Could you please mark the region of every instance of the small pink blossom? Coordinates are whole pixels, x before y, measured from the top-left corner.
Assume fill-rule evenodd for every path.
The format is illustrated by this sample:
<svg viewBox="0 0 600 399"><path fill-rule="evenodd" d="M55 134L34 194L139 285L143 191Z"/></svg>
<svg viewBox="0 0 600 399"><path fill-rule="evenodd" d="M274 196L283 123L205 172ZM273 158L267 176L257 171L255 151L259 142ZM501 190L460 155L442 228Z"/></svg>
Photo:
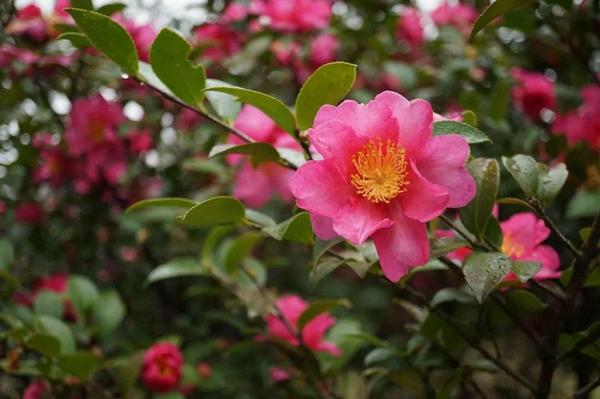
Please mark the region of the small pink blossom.
<svg viewBox="0 0 600 399"><path fill-rule="evenodd" d="M254 0L251 5L251 9L253 12L269 18L269 25L273 30L285 32L304 32L316 29L322 29L328 26L332 14L331 7L332 5L330 0Z"/></svg>
<svg viewBox="0 0 600 399"><path fill-rule="evenodd" d="M30 4L17 11L15 19L10 22L6 28L6 32L10 34L21 35L37 42L45 42L48 38L48 27L41 10L36 4Z"/></svg>
<svg viewBox="0 0 600 399"><path fill-rule="evenodd" d="M275 191L285 201L291 201L290 181L293 175L292 171L274 162L265 162L255 167L240 155L229 155L226 160L231 164L242 164L237 174L234 189L234 196L252 207L260 207L270 200ZM234 124L235 128L243 132L256 141L269 143L278 148L287 148L300 151L301 147L292 137L276 125L274 121L261 111L253 106L245 105L239 114ZM242 140L236 136L230 135L228 142L232 144L243 144Z"/></svg>
<svg viewBox="0 0 600 399"><path fill-rule="evenodd" d="M539 121L541 111L545 109L554 109L556 105L556 99L554 83L547 78L543 73L531 72L518 68L511 68L511 75L516 79L518 84L512 90L512 96L517 108L528 116L534 121Z"/></svg>
<svg viewBox="0 0 600 399"><path fill-rule="evenodd" d="M43 399L49 392L49 385L47 381L43 380L37 380L32 382L28 385L23 393L22 399Z"/></svg>
<svg viewBox="0 0 600 399"><path fill-rule="evenodd" d="M245 19L248 14L248 9L246 5L236 2L231 3L226 7L221 16L221 20L226 23L237 22Z"/></svg>
<svg viewBox="0 0 600 399"><path fill-rule="evenodd" d="M600 150L600 88L596 85L590 85L585 87L581 91L582 103L577 109L558 116L552 127L554 132L560 134L565 134L570 145L580 142L588 143L594 150Z"/></svg>
<svg viewBox="0 0 600 399"><path fill-rule="evenodd" d="M301 48L299 44L295 41L289 42L277 41L273 41L271 47L273 53L277 62L283 65L290 66L294 65L296 61L300 59L300 52Z"/></svg>
<svg viewBox="0 0 600 399"><path fill-rule="evenodd" d="M307 131L311 143L324 159L309 161L300 167L292 181L292 190L298 207L309 211L315 232L321 239L330 239L338 235L357 245L373 238L384 274L392 281L397 281L412 267L424 264L429 260L429 246L426 223L440 215L447 207L457 208L466 205L475 195L475 183L465 167L469 152L468 142L459 135L432 136L433 114L430 103L423 100L409 101L397 93L386 90L366 105L347 100L337 106L325 105L318 111L312 128Z"/></svg>
<svg viewBox="0 0 600 399"><path fill-rule="evenodd" d="M16 206L14 217L16 222L26 224L33 225L37 224L41 222L43 218L43 212L41 207L38 203L34 202L22 202Z"/></svg>
<svg viewBox="0 0 600 399"><path fill-rule="evenodd" d="M217 22L218 23L206 23L197 28L194 33L194 41L196 45L202 48L201 57L218 62L239 52L242 46L244 39L244 34L234 30L226 24Z"/></svg>
<svg viewBox="0 0 600 399"><path fill-rule="evenodd" d="M153 145L153 139L148 129L144 129L142 130L130 132L127 136L127 140L129 141L129 149L132 155L137 155L142 154L152 149Z"/></svg>
<svg viewBox="0 0 600 399"><path fill-rule="evenodd" d="M457 3L455 4L451 4L446 1L431 13L431 17L435 24L439 26L443 26L450 25L455 27L465 35L469 33L472 26L478 15L477 10L472 6L468 4Z"/></svg>
<svg viewBox="0 0 600 399"><path fill-rule="evenodd" d="M411 51L415 51L420 50L425 40L424 37L424 30L422 24L422 17L419 11L411 7L407 7L402 13L397 20L395 34L397 38L407 43Z"/></svg>
<svg viewBox="0 0 600 399"><path fill-rule="evenodd" d="M321 66L326 63L334 61L336 59L338 50L340 46L339 40L333 35L329 33L322 33L314 39L310 45L310 49L309 56L311 64L315 67Z"/></svg>
<svg viewBox="0 0 600 399"><path fill-rule="evenodd" d="M138 54L140 60L147 62L149 62L149 53L152 44L157 35L156 29L151 24L138 24L131 20L127 19L120 14L113 18L120 23L128 32L134 41Z"/></svg>
<svg viewBox="0 0 600 399"><path fill-rule="evenodd" d="M174 390L179 384L183 362L183 357L178 347L173 344L165 342L155 344L146 350L144 355L141 376L142 381L150 391L157 393L161 393Z"/></svg>
<svg viewBox="0 0 600 399"><path fill-rule="evenodd" d="M278 367L271 367L270 370L270 376L271 380L273 383L277 383L289 380L291 376L290 372L282 368Z"/></svg>
<svg viewBox="0 0 600 399"><path fill-rule="evenodd" d="M288 323L285 323L277 316L271 313L264 318L267 324L268 337L281 339L294 346L299 346L300 344L296 335L298 321L303 312L309 307L309 304L297 295L287 295L279 298L276 302L276 307ZM342 352L335 344L323 340L326 331L335 324L335 319L328 313L322 313L311 320L305 325L301 332L302 342L309 348L314 351L321 352L327 352L334 356L339 356Z"/></svg>

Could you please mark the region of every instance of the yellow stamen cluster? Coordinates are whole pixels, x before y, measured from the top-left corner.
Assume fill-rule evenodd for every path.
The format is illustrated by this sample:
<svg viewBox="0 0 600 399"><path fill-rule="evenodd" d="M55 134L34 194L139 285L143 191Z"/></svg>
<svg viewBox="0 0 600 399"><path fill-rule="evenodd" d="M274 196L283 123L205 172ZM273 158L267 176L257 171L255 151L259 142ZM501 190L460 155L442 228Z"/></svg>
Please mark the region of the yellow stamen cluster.
<svg viewBox="0 0 600 399"><path fill-rule="evenodd" d="M510 257L519 257L523 255L525 251L525 246L520 243L515 241L510 235L506 234L503 239L503 243L501 249L504 254Z"/></svg>
<svg viewBox="0 0 600 399"><path fill-rule="evenodd" d="M400 147L389 139L385 142L379 141L371 141L366 144L353 156L352 160L357 172L351 175L351 183L356 189L357 193L374 203L388 203L399 194L407 190L406 186L410 183L407 178L407 162L405 158L405 149Z"/></svg>

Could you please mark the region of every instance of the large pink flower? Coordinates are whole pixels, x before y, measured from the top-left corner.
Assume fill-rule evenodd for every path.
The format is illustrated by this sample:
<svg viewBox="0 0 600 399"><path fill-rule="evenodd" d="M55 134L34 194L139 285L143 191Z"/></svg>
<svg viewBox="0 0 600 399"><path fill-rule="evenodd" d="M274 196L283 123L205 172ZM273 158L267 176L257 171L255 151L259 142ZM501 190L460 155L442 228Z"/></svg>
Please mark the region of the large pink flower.
<svg viewBox="0 0 600 399"><path fill-rule="evenodd" d="M248 161L243 161L243 157L239 155L231 155L226 158L230 164L242 164L237 174L234 189L234 196L253 207L259 207L265 204L271 198L273 193L277 192L284 201L291 201L293 197L290 190L290 182L293 175L292 171L274 162L266 162L255 167ZM293 138L274 123L272 119L258 109L246 104L242 109L233 126L243 132L256 141L269 143L278 148L287 148L297 150L301 150L300 146ZM231 135L228 142L234 144L243 144L242 140L235 136Z"/></svg>
<svg viewBox="0 0 600 399"><path fill-rule="evenodd" d="M183 362L183 357L179 349L176 345L166 342L155 344L146 350L144 355L141 376L142 382L153 392L161 393L170 391L175 389L179 384Z"/></svg>
<svg viewBox="0 0 600 399"><path fill-rule="evenodd" d="M288 323L284 323L277 315L270 314L265 317L269 337L281 339L295 346L300 346L296 335L298 321L303 312L309 307L308 303L296 295L287 295L281 297L276 301L276 305L279 311ZM342 352L335 344L323 340L326 331L335 324L335 320L329 313L322 313L311 320L305 325L301 332L302 341L306 346L314 351L327 352L335 356L339 356Z"/></svg>
<svg viewBox="0 0 600 399"><path fill-rule="evenodd" d="M578 109L558 116L553 126L553 131L560 134L566 134L569 144L574 144L580 142L587 142L593 149L600 150L600 88L596 85L585 86L581 91L582 103Z"/></svg>
<svg viewBox="0 0 600 399"><path fill-rule="evenodd" d="M469 33L472 25L478 16L477 10L472 5L458 3L454 4L450 4L446 1L442 4L431 13L431 17L436 25L441 26L449 25L455 27L465 35Z"/></svg>
<svg viewBox="0 0 600 399"><path fill-rule="evenodd" d="M412 267L426 263L429 257L426 223L440 215L447 207L462 207L472 199L476 191L474 182L465 167L470 148L463 137L456 135L432 136L433 113L430 104L423 100L409 101L395 92L385 91L366 105L347 100L338 106L325 105L320 109L308 134L311 143L324 159L306 162L297 172L292 182L292 190L298 206L310 212L315 232L320 238L331 239L337 234L357 245L372 237L376 246L383 272L391 281L396 281Z"/></svg>
<svg viewBox="0 0 600 399"><path fill-rule="evenodd" d="M332 14L331 7L332 5L330 0L254 0L251 5L251 10L255 13L268 17L269 21L269 25L272 29L285 32L304 32L316 29L322 29L328 26Z"/></svg>
<svg viewBox="0 0 600 399"><path fill-rule="evenodd" d="M528 115L533 121L540 121L540 112L544 109L554 109L556 105L556 99L554 83L547 78L544 74L536 72L531 72L518 68L512 68L511 73L518 83L512 90L512 96L518 109Z"/></svg>

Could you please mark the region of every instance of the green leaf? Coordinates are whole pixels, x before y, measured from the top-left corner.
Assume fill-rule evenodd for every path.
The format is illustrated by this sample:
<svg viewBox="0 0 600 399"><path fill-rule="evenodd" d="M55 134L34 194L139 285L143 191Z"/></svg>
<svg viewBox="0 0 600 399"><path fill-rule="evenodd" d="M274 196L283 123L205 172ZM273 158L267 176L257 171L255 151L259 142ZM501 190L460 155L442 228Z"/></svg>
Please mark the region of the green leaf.
<svg viewBox="0 0 600 399"><path fill-rule="evenodd" d="M473 177L477 186L477 192L475 198L465 207L460 210L460 214L461 220L466 228L478 237L481 237L484 233L496 199L500 178L500 174L498 162L494 159L482 158L477 158L468 163L468 167L469 171Z"/></svg>
<svg viewBox="0 0 600 399"><path fill-rule="evenodd" d="M336 391L338 396L342 399L368 399L369 397L367 382L365 380L357 371L348 371L338 376L336 380Z"/></svg>
<svg viewBox="0 0 600 399"><path fill-rule="evenodd" d="M444 237L430 240L430 258L433 259L438 258L447 254L455 250L460 248L467 247L468 243L464 239L456 237Z"/></svg>
<svg viewBox="0 0 600 399"><path fill-rule="evenodd" d="M163 207L182 208L188 210L199 203L190 199L185 198L171 197L164 197L160 198L147 199L139 201L131 205L126 209L125 213L147 208L154 207Z"/></svg>
<svg viewBox="0 0 600 399"><path fill-rule="evenodd" d="M36 333L26 342L26 346L31 349L41 353L48 357L55 357L59 355L61 347L61 343L55 336L47 334L41 333Z"/></svg>
<svg viewBox="0 0 600 399"><path fill-rule="evenodd" d="M487 296L504 278L511 271L511 262L503 253L487 253L475 252L468 256L463 266L463 273L467 283L474 293L477 299L481 304Z"/></svg>
<svg viewBox="0 0 600 399"><path fill-rule="evenodd" d="M319 258L318 263L314 264L312 269L309 275L311 282L315 282L320 280L347 262L345 259L341 259L337 257L331 256L326 256Z"/></svg>
<svg viewBox="0 0 600 399"><path fill-rule="evenodd" d="M596 266L595 268L590 271L586 278L584 285L584 287L596 287L600 286L600 267Z"/></svg>
<svg viewBox="0 0 600 399"><path fill-rule="evenodd" d="M313 233L308 213L304 212L300 212L289 219L275 226L268 227L261 229L264 233L280 241L283 240L287 240L311 245L314 241L313 237Z"/></svg>
<svg viewBox="0 0 600 399"><path fill-rule="evenodd" d="M460 135L466 139L468 143L473 144L488 142L492 142L485 133L475 127L462 122L446 120L447 121L442 121L434 122L433 127L433 135L435 136L453 134Z"/></svg>
<svg viewBox="0 0 600 399"><path fill-rule="evenodd" d="M89 47L93 47L86 35L78 32L65 32L58 37L59 40L69 40L74 47L81 49Z"/></svg>
<svg viewBox="0 0 600 399"><path fill-rule="evenodd" d="M124 72L134 76L138 75L138 57L135 45L129 33L120 25L109 17L96 12L73 8L66 9L71 15L79 27L87 37L92 44L105 55L120 66Z"/></svg>
<svg viewBox="0 0 600 399"><path fill-rule="evenodd" d="M320 314L331 311L333 309L339 307L350 308L351 306L350 302L346 299L326 299L312 302L309 307L301 314L298 320L297 328L301 331L306 325L308 323Z"/></svg>
<svg viewBox="0 0 600 399"><path fill-rule="evenodd" d="M94 306L98 298L98 290L92 281L85 276L71 275L68 280L67 293L68 297L76 308L80 317Z"/></svg>
<svg viewBox="0 0 600 399"><path fill-rule="evenodd" d="M566 216L572 219L576 218L591 217L600 212L600 189L595 191L578 191L569 202L567 207Z"/></svg>
<svg viewBox="0 0 600 399"><path fill-rule="evenodd" d="M469 125L473 127L477 127L477 117L475 113L473 111L469 110L464 110L462 113L463 121L464 123Z"/></svg>
<svg viewBox="0 0 600 399"><path fill-rule="evenodd" d="M58 357L58 363L59 367L68 373L84 381L89 380L97 369L100 363L99 359L91 353L87 352L75 352L77 353L64 354Z"/></svg>
<svg viewBox="0 0 600 399"><path fill-rule="evenodd" d="M322 105L329 104L337 104L344 98L351 89L354 83L356 76L356 65L344 62L332 62L321 66L312 74L308 78L303 85L298 95L296 102L296 112L299 128L305 130L311 127L315 116Z"/></svg>
<svg viewBox="0 0 600 399"><path fill-rule="evenodd" d="M565 164L561 163L551 167L541 163L538 163L538 174L539 174L537 191L536 195L544 207L547 206L551 203L562 188L566 181L568 174Z"/></svg>
<svg viewBox="0 0 600 399"><path fill-rule="evenodd" d="M505 167L517 182L520 187L526 195L528 197L532 197L536 195L538 187L538 168L537 163L534 158L530 157L530 156L518 154L510 158L506 157L502 157L502 161Z"/></svg>
<svg viewBox="0 0 600 399"><path fill-rule="evenodd" d="M64 304L62 296L52 291L47 290L43 290L34 298L33 308L37 314L43 314L52 316L60 319L62 317L64 308Z"/></svg>
<svg viewBox="0 0 600 399"><path fill-rule="evenodd" d="M265 214L252 209L245 209L245 216L248 221L263 227L273 226L277 224L271 217Z"/></svg>
<svg viewBox="0 0 600 399"><path fill-rule="evenodd" d="M215 91L228 94L235 96L242 102L250 104L264 112L267 115L280 127L295 138L295 119L293 115L286 105L278 99L269 95L257 91L231 86L224 87L213 87L207 88L203 91Z"/></svg>
<svg viewBox="0 0 600 399"><path fill-rule="evenodd" d="M197 258L187 257L181 257L172 259L166 263L155 268L148 276L146 280L146 285L162 280L179 277L198 276L202 276L206 275L206 270L201 265Z"/></svg>
<svg viewBox="0 0 600 399"><path fill-rule="evenodd" d="M107 16L110 16L117 13L122 11L126 8L126 4L117 2L116 3L112 3L106 4L100 7L96 10L97 12Z"/></svg>
<svg viewBox="0 0 600 399"><path fill-rule="evenodd" d="M477 33L496 18L516 9L522 8L534 3L534 0L497 0L488 6L484 11L477 19L474 24L469 37L469 41L472 41Z"/></svg>
<svg viewBox="0 0 600 399"><path fill-rule="evenodd" d="M317 355L321 363L324 372L334 374L343 368L350 360L359 348L363 345L365 341L357 340L354 336L363 332L358 321L350 319L342 319L337 321L335 325L331 329L326 336L326 340L335 344L343 353L339 356L335 357L328 354L319 353Z"/></svg>
<svg viewBox="0 0 600 399"><path fill-rule="evenodd" d="M474 303L473 296L467 293L460 289L449 287L451 288L445 288L440 290L435 294L431 300L430 305L431 307L435 307L443 303L448 302L458 302L464 304L469 304Z"/></svg>
<svg viewBox="0 0 600 399"><path fill-rule="evenodd" d="M247 257L248 257L253 250L265 236L261 233L256 231L248 232L238 237L231 241L226 251L223 255L223 264L227 271L231 272L237 269L242 261Z"/></svg>
<svg viewBox="0 0 600 399"><path fill-rule="evenodd" d="M94 9L93 3L92 0L71 0L70 3L71 7L76 8L93 11Z"/></svg>
<svg viewBox="0 0 600 399"><path fill-rule="evenodd" d="M483 236L485 241L492 244L494 248L501 248L503 243L503 236L499 221L491 214L487 222Z"/></svg>
<svg viewBox="0 0 600 399"><path fill-rule="evenodd" d="M68 326L64 322L57 318L46 315L38 315L37 320L41 332L46 333L53 336L59 340L61 345L61 353L69 353L75 351L75 341L72 333Z"/></svg>
<svg viewBox="0 0 600 399"><path fill-rule="evenodd" d="M0 239L0 271L6 270L11 266L14 261L14 249L12 243L6 239Z"/></svg>
<svg viewBox="0 0 600 399"><path fill-rule="evenodd" d="M232 197L224 196L218 196L204 201L191 208L182 216L178 217L179 222L192 227L201 227L210 225L229 224L239 223L243 221L245 216L244 207L240 201Z"/></svg>
<svg viewBox="0 0 600 399"><path fill-rule="evenodd" d="M125 307L119 295L116 291L112 290L106 292L102 292L99 296L94 307L94 314L95 324L98 332L101 337L107 336L115 330L122 321L125 315Z"/></svg>
<svg viewBox="0 0 600 399"><path fill-rule="evenodd" d="M253 166L257 166L262 163L267 162L276 162L281 159L276 149L270 144L262 142L257 142L253 143L250 143L238 145L226 144L215 145L211 150L208 157L223 156L229 154L240 154L249 155Z"/></svg>
<svg viewBox="0 0 600 399"><path fill-rule="evenodd" d="M527 261L512 261L512 265L511 270L523 284L535 276L535 275L540 269L541 265L539 262Z"/></svg>
<svg viewBox="0 0 600 399"><path fill-rule="evenodd" d="M547 306L535 295L531 292L525 289L515 289L507 292L505 295L509 308L519 315L524 315L522 316L531 315L543 311Z"/></svg>
<svg viewBox="0 0 600 399"><path fill-rule="evenodd" d="M178 33L168 28L164 28L158 35L152 45L150 53L150 59L153 70L161 80L175 95L188 104L195 106L200 106L204 95L203 90L206 85L206 78L204 69L202 65L194 66L188 57L192 49L188 42Z"/></svg>
<svg viewBox="0 0 600 399"><path fill-rule="evenodd" d="M218 116L227 121L235 120L242 106L235 96L220 92L207 91L206 96L210 104ZM218 87L233 86L225 82L214 79L207 79L206 84L207 88Z"/></svg>

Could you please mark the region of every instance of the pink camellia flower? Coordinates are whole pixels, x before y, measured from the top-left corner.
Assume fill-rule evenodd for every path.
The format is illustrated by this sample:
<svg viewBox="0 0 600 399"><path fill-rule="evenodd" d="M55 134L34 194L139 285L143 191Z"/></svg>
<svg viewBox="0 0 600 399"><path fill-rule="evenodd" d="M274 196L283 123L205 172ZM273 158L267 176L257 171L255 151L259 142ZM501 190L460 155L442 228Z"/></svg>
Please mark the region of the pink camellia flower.
<svg viewBox="0 0 600 399"><path fill-rule="evenodd" d="M45 395L49 393L49 385L47 381L43 380L37 380L32 382L28 385L23 393L22 399L44 399Z"/></svg>
<svg viewBox="0 0 600 399"><path fill-rule="evenodd" d="M270 370L270 376L271 380L273 383L277 383L289 380L291 376L290 372L282 368L278 367L271 367Z"/></svg>
<svg viewBox="0 0 600 399"><path fill-rule="evenodd" d="M139 59L145 62L149 62L149 53L152 44L157 35L156 29L151 24L138 24L134 21L130 20L119 14L113 18L120 23L128 32L133 40L136 47Z"/></svg>
<svg viewBox="0 0 600 399"><path fill-rule="evenodd" d="M32 225L38 224L43 219L43 213L42 209L38 203L32 202L22 202L16 207L14 215L15 221L20 223Z"/></svg>
<svg viewBox="0 0 600 399"><path fill-rule="evenodd" d="M328 26L332 13L330 0L254 0L251 4L251 11L257 14L268 17L269 21L269 26L274 30L285 32L304 32L316 29L322 29Z"/></svg>
<svg viewBox="0 0 600 399"><path fill-rule="evenodd" d="M543 73L531 72L518 68L512 68L511 73L518 83L512 90L512 96L518 109L534 121L540 121L540 112L544 109L554 109L556 105L556 99L554 83L547 78Z"/></svg>
<svg viewBox="0 0 600 399"><path fill-rule="evenodd" d="M569 112L564 115L559 115L553 125L553 132L561 134L566 134L569 145L581 142L587 142L593 149L600 150L600 88L596 85L590 85L585 87L581 91L582 103L578 109Z"/></svg>
<svg viewBox="0 0 600 399"><path fill-rule="evenodd" d="M411 50L412 51L420 50L424 42L424 30L422 24L422 17L419 11L411 7L407 7L402 13L397 20L395 34L398 39L405 41Z"/></svg>
<svg viewBox="0 0 600 399"><path fill-rule="evenodd" d="M469 33L472 25L478 16L477 10L472 6L468 4L457 3L455 4L451 4L446 1L442 4L431 13L431 17L435 24L439 26L451 25L455 27L465 35Z"/></svg>
<svg viewBox="0 0 600 399"><path fill-rule="evenodd" d="M326 63L334 61L336 58L340 43L338 39L333 35L329 33L323 33L313 40L310 46L309 58L314 67L320 66Z"/></svg>
<svg viewBox="0 0 600 399"><path fill-rule="evenodd" d="M116 128L124 119L123 112L121 106L117 103L107 101L99 95L78 99L73 102L70 118L69 125L65 133L65 140L67 144L69 152L73 155L77 156L85 154L93 150L96 145L109 141L114 141L118 140Z"/></svg>
<svg viewBox="0 0 600 399"><path fill-rule="evenodd" d="M294 346L300 346L296 333L298 321L303 312L309 307L309 304L297 295L287 295L279 298L276 302L276 306L287 323L284 323L280 318L273 314L269 314L265 318L267 325L268 333L268 337L281 339ZM302 342L309 348L314 351L321 352L327 352L334 356L339 356L342 352L335 344L323 340L326 331L335 324L335 320L329 313L322 313L311 320L305 325L301 332Z"/></svg>
<svg viewBox="0 0 600 399"><path fill-rule="evenodd" d="M6 32L10 34L21 35L37 42L43 42L48 39L48 27L41 10L36 4L30 4L18 10L16 14L16 18L10 22L6 28Z"/></svg>
<svg viewBox="0 0 600 399"><path fill-rule="evenodd" d="M244 35L239 32L234 30L226 24L218 23L206 23L197 28L194 33L194 41L196 45L202 48L201 57L218 62L239 52L242 46Z"/></svg>
<svg viewBox="0 0 600 399"><path fill-rule="evenodd" d="M475 183L465 167L469 152L468 142L459 135L432 136L433 114L430 104L424 100L409 101L397 93L386 90L366 105L347 100L338 106L325 105L318 111L312 128L307 131L311 143L324 159L307 162L298 169L291 183L297 206L310 212L314 232L322 239L330 239L338 235L358 246L372 236L378 253L382 269L388 280L397 281L412 267L426 263L430 257L426 223L440 215L447 207L463 207L475 196Z"/></svg>
<svg viewBox="0 0 600 399"><path fill-rule="evenodd" d="M143 130L131 132L126 136L129 142L129 151L134 155L138 155L144 153L153 148L153 139L148 129L143 129Z"/></svg>
<svg viewBox="0 0 600 399"><path fill-rule="evenodd" d="M13 298L14 301L19 304L28 307L32 306L34 301L42 292L47 291L59 294L65 294L67 291L68 279L69 277L67 273L56 273L49 276L43 277L35 281L31 288L31 292L17 292ZM72 303L66 299L64 300L63 317L64 319L73 321L77 319L76 313Z"/></svg>
<svg viewBox="0 0 600 399"><path fill-rule="evenodd" d="M243 20L248 14L248 10L247 6L241 3L235 2L229 4L224 10L221 16L221 20L226 23L237 22Z"/></svg>
<svg viewBox="0 0 600 399"><path fill-rule="evenodd" d="M150 391L158 393L167 392L175 389L179 384L183 362L183 357L179 349L176 345L166 342L155 344L146 350L144 355L141 376L142 381Z"/></svg>
<svg viewBox="0 0 600 399"><path fill-rule="evenodd" d="M234 196L252 207L259 207L268 202L274 192L278 193L284 201L291 201L293 197L290 190L290 181L294 172L274 162L265 162L255 167L247 160L243 161L243 155L229 155L226 160L231 164L242 164L237 174L234 189ZM300 151L301 147L292 137L275 124L272 119L258 109L249 105L244 105L234 124L235 128L243 132L256 141L269 143L278 148L287 148ZM231 134L228 142L232 144L242 144L243 140Z"/></svg>

